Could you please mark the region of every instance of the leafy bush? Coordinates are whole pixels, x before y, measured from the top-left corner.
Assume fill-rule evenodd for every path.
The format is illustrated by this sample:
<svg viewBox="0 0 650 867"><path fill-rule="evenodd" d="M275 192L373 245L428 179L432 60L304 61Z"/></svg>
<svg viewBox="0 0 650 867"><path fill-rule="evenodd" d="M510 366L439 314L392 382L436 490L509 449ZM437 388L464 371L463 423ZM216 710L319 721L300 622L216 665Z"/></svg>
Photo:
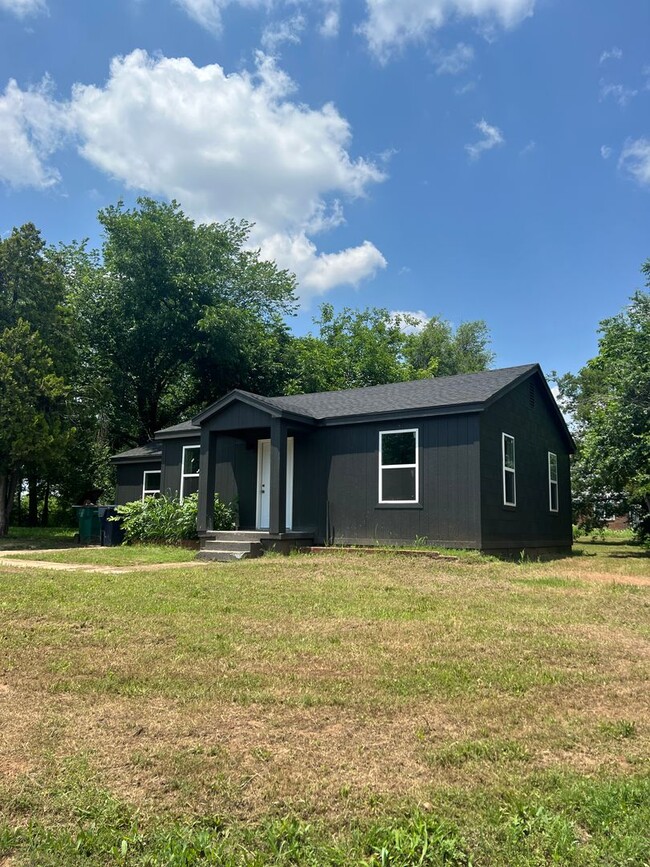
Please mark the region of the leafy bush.
<svg viewBox="0 0 650 867"><path fill-rule="evenodd" d="M157 543L176 544L183 540L197 539L198 494L194 494L184 498L182 503L176 498L163 496L155 497L147 497L142 501L136 501L117 507L117 517L112 520L120 520L125 536L125 543ZM234 529L236 525L234 506L223 503L215 494L214 507L214 528L222 530Z"/></svg>

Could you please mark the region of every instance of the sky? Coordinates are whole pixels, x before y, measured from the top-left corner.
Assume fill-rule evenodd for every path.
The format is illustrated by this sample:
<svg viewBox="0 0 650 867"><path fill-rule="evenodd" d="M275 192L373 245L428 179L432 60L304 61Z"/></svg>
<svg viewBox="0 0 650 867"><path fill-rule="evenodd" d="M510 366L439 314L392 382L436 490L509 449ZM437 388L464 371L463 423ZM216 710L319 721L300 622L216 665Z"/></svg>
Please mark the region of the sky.
<svg viewBox="0 0 650 867"><path fill-rule="evenodd" d="M545 371L575 372L597 352L597 323L621 310L633 292L645 284L639 268L650 255L650 2L644 0L320 0L0 0L0 234L31 220L50 244L88 237L94 247L102 244L96 211L121 199L131 206L139 194L178 200L186 213L199 221L244 219L254 223L250 243L297 275L300 309L292 327L305 334L323 301L337 308L376 306L425 318L438 315L454 324L484 318L491 332L497 367L539 362Z"/></svg>

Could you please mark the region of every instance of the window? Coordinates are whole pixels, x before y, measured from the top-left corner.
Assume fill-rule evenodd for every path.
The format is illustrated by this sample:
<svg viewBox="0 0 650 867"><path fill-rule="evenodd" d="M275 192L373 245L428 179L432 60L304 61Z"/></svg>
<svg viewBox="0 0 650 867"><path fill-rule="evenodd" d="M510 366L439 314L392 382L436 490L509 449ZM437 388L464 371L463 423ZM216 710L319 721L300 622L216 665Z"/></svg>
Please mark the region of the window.
<svg viewBox="0 0 650 867"><path fill-rule="evenodd" d="M385 431L379 433L379 503L411 503L418 502L419 491L418 468L418 433L417 429L401 431Z"/></svg>
<svg viewBox="0 0 650 867"><path fill-rule="evenodd" d="M503 499L504 505L511 506L516 506L516 488L515 465L515 438L508 434L502 432L502 456L503 478Z"/></svg>
<svg viewBox="0 0 650 867"><path fill-rule="evenodd" d="M198 492L199 482L199 470L200 446L184 446L182 456L181 488L180 493L180 499L182 503L184 498L194 493Z"/></svg>
<svg viewBox="0 0 650 867"><path fill-rule="evenodd" d="M143 472L143 492L142 496L143 502L147 496L156 496L160 495L161 481L161 471L157 470L152 470Z"/></svg>
<svg viewBox="0 0 650 867"><path fill-rule="evenodd" d="M551 512L559 512L558 487L558 475L557 454L549 452L548 455L548 468L549 490L549 508Z"/></svg>

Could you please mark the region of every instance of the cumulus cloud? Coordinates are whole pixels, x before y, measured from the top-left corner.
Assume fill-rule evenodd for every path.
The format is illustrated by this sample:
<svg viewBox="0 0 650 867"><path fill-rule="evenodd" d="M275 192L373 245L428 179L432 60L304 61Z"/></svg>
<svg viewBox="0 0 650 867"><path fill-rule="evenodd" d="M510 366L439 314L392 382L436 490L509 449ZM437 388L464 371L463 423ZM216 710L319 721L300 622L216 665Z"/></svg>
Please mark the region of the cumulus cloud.
<svg viewBox="0 0 650 867"><path fill-rule="evenodd" d="M45 0L0 0L0 10L10 12L19 18L23 18L47 11L47 6Z"/></svg>
<svg viewBox="0 0 650 867"><path fill-rule="evenodd" d="M635 140L628 140L624 147L619 160L619 167L629 174L640 186L650 186L650 139L644 138L640 138Z"/></svg>
<svg viewBox="0 0 650 867"><path fill-rule="evenodd" d="M69 128L69 120L66 108L54 100L52 83L46 78L37 86L22 92L15 80L10 80L4 92L0 97L0 128L2 132L0 139L0 180L16 188L28 186L43 189L54 186L60 179L58 171L48 164L48 158L61 144Z"/></svg>
<svg viewBox="0 0 650 867"><path fill-rule="evenodd" d="M599 63L602 64L610 60L618 60L622 59L623 55L623 51L615 46L610 49L603 51L600 57Z"/></svg>
<svg viewBox="0 0 650 867"><path fill-rule="evenodd" d="M478 159L483 153L505 143L505 140L500 128L488 124L484 119L475 125L483 137L477 142L472 144L468 144L464 147L472 160Z"/></svg>
<svg viewBox="0 0 650 867"><path fill-rule="evenodd" d="M436 68L437 75L457 75L465 71L472 63L474 59L474 49L470 45L460 42L453 48L448 50L440 49L433 54L433 58Z"/></svg>
<svg viewBox="0 0 650 867"><path fill-rule="evenodd" d="M605 145L601 146L600 151L601 157L605 160L609 159L612 154L612 148L608 146Z"/></svg>
<svg viewBox="0 0 650 867"><path fill-rule="evenodd" d="M295 234L280 233L264 238L261 243L261 251L264 256L290 268L297 276L303 301L323 294L335 287L345 285L356 287L364 280L372 277L387 265L385 258L375 245L366 240L361 245L333 253L319 253L315 245L303 231Z"/></svg>
<svg viewBox="0 0 650 867"><path fill-rule="evenodd" d="M56 102L47 82L37 90L23 91L12 81L0 101L0 125L6 133L0 141L0 176L14 185L51 186L58 180L57 170L47 167L47 159L68 135L73 136L83 157L92 165L132 189L180 201L187 212L201 221L244 218L255 222L252 239L300 277L303 296L320 293L339 284L355 285L386 265L383 255L369 241L338 253L320 254L310 237L344 223L343 201L360 197L386 176L380 167L370 160L352 157L349 152L352 136L350 126L331 103L315 110L291 99L295 86L273 59L259 53L255 70L228 74L217 64L199 67L187 58L151 57L142 49L113 60L105 86L75 84L69 103Z"/></svg>
<svg viewBox="0 0 650 867"><path fill-rule="evenodd" d="M600 102L610 98L614 100L619 106L624 107L637 95L638 91L633 89L627 88L620 84L616 84L608 83L601 79L600 86L600 95L599 93Z"/></svg>
<svg viewBox="0 0 650 867"><path fill-rule="evenodd" d="M381 61L386 61L392 52L409 42L425 40L432 32L440 28L449 20L455 18L475 18L480 24L495 23L504 28L512 28L534 12L535 0L399 0L366 0L367 17L361 28L370 49Z"/></svg>

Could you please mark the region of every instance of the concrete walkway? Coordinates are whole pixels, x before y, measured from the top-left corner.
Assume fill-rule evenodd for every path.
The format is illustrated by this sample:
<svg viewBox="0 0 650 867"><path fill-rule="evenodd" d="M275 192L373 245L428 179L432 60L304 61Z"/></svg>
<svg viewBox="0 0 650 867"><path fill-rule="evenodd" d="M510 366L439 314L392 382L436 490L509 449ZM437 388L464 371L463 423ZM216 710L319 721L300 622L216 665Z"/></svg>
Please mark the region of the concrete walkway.
<svg viewBox="0 0 650 867"><path fill-rule="evenodd" d="M8 567L46 569L52 571L71 571L110 574L123 574L133 572L155 572L175 568L193 568L211 566L209 562L194 560L164 563L137 564L121 566L74 563L66 563L24 558L18 559L15 555L34 554L60 553L62 549L43 549L37 552L32 549L0 550L0 569Z"/></svg>

